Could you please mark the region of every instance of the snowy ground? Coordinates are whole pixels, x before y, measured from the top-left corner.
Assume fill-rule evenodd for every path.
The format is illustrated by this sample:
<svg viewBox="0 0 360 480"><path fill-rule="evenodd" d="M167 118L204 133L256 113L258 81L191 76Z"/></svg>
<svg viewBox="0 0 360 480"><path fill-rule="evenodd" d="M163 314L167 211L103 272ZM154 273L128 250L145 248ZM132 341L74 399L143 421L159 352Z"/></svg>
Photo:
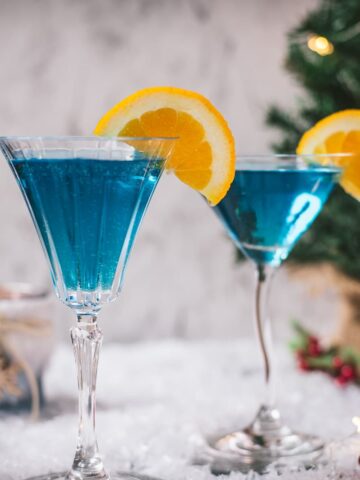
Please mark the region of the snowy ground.
<svg viewBox="0 0 360 480"><path fill-rule="evenodd" d="M206 435L221 430L226 430L246 424L255 412L261 393L260 366L256 363L257 353L252 342L185 342L166 341L159 343L149 343L123 346L107 343L101 354L98 387L98 412L97 423L99 444L108 469L133 470L167 480L204 480L214 478L207 467L194 466L191 462L194 455L202 447ZM41 422L31 424L26 417L4 417L0 419L0 480L21 480L36 474L67 469L71 462L76 440L76 383L71 349L61 346L56 352L46 375L47 406ZM288 473L282 477L291 480L305 479L312 480L346 478L360 478L360 470L356 470L357 457L360 452L360 440L350 436L353 432L352 417L360 414L360 390L354 386L342 391L322 374L302 374L295 371L291 357L285 350L278 354L281 374L279 389L279 404L284 416L292 426L302 430L320 434L331 443L330 454L332 463L320 471ZM252 473L246 477L239 473L230 475L231 480L247 478L254 480L258 476ZM277 474L269 473L266 478L278 478Z"/></svg>

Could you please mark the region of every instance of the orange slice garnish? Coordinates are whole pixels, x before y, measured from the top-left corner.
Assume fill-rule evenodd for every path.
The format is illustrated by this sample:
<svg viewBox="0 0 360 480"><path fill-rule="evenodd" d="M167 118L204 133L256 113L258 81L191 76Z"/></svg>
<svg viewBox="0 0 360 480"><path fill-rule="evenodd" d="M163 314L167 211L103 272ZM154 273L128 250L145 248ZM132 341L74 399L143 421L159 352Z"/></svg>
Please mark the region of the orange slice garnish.
<svg viewBox="0 0 360 480"><path fill-rule="evenodd" d="M325 164L331 162L344 169L340 181L340 183L346 192L360 200L360 110L356 109L351 109L338 112L328 116L317 123L302 136L297 149L297 154L312 154L319 155L319 162L322 158ZM335 156L327 160L325 154L342 154L340 153L350 154L347 156Z"/></svg>
<svg viewBox="0 0 360 480"><path fill-rule="evenodd" d="M203 96L195 92L173 87L154 87L141 90L126 98L116 105L102 117L95 129L94 134L104 136L153 137L178 137L171 157L166 164L166 169L174 172L177 177L186 184L202 193L212 205L217 204L226 194L233 180L235 172L235 145L231 131L225 120L218 110Z"/></svg>

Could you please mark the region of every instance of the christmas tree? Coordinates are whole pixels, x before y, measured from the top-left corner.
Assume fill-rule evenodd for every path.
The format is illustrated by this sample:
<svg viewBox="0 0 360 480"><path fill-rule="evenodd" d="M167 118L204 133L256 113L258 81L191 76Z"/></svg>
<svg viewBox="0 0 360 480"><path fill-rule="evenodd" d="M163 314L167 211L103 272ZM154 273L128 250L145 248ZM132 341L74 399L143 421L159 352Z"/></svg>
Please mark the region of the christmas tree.
<svg viewBox="0 0 360 480"><path fill-rule="evenodd" d="M273 145L273 149L280 153L294 152L302 134L319 120L332 113L349 108L360 108L360 0L322 0L319 7L307 15L300 25L288 34L288 50L286 60L286 68L304 88L304 96L298 99L296 111L288 112L276 106L271 106L267 114L266 123L280 131L282 135L281 140ZM321 214L312 227L300 241L290 256L290 260L300 263L330 262L347 275L360 280L360 204L337 187Z"/></svg>

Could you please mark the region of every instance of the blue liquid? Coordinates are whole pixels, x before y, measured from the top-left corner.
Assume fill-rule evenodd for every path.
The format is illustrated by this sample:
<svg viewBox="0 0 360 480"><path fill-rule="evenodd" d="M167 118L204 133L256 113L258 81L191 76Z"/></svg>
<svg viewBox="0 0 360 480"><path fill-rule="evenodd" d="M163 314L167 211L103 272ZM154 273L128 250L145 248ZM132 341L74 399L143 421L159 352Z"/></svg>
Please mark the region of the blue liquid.
<svg viewBox="0 0 360 480"><path fill-rule="evenodd" d="M307 230L318 214L329 195L336 181L338 173L338 169L316 167L306 169L280 169L268 170L244 169L236 171L234 182L226 196L215 209L225 225L230 236L243 253L258 264L266 264L277 266L286 259L290 251L302 234Z"/></svg>
<svg viewBox="0 0 360 480"><path fill-rule="evenodd" d="M54 283L68 290L99 291L111 289L119 263L122 275L137 229L161 174L162 163L144 160L114 161L75 158L67 159L48 159L13 160L11 163L15 171L49 260Z"/></svg>

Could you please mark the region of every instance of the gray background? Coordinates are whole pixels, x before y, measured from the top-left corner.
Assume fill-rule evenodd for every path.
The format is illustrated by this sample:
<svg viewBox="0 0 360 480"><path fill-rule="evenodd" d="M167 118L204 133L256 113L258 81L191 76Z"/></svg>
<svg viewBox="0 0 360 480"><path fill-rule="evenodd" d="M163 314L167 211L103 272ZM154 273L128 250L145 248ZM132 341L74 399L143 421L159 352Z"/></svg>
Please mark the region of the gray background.
<svg viewBox="0 0 360 480"><path fill-rule="evenodd" d="M275 102L285 106L292 105L299 91L293 81L283 70L283 61L286 50L286 34L317 1L313 0L290 1L285 0L39 0L1 1L0 6L0 134L90 134L102 114L123 97L144 86L169 84L200 91L211 99L227 118L236 137L238 153L266 152L275 134L263 126L264 113L269 103ZM103 310L102 323L107 339L124 341L173 336L189 338L213 337L222 338L251 334L252 269L250 264L235 265L234 249L212 211L198 195L169 176L165 176L154 198L139 234L128 268L123 297ZM43 285L50 282L47 267L27 211L6 164L3 160L0 164L0 212L2 223L0 242L0 281L24 280ZM312 297L306 287L283 270L276 278L273 293L273 312L282 335L287 335L289 319L296 317L315 327L330 332L336 313L336 299L332 290L326 289L321 297ZM52 312L60 337L66 337L71 315L65 307L54 301Z"/></svg>

